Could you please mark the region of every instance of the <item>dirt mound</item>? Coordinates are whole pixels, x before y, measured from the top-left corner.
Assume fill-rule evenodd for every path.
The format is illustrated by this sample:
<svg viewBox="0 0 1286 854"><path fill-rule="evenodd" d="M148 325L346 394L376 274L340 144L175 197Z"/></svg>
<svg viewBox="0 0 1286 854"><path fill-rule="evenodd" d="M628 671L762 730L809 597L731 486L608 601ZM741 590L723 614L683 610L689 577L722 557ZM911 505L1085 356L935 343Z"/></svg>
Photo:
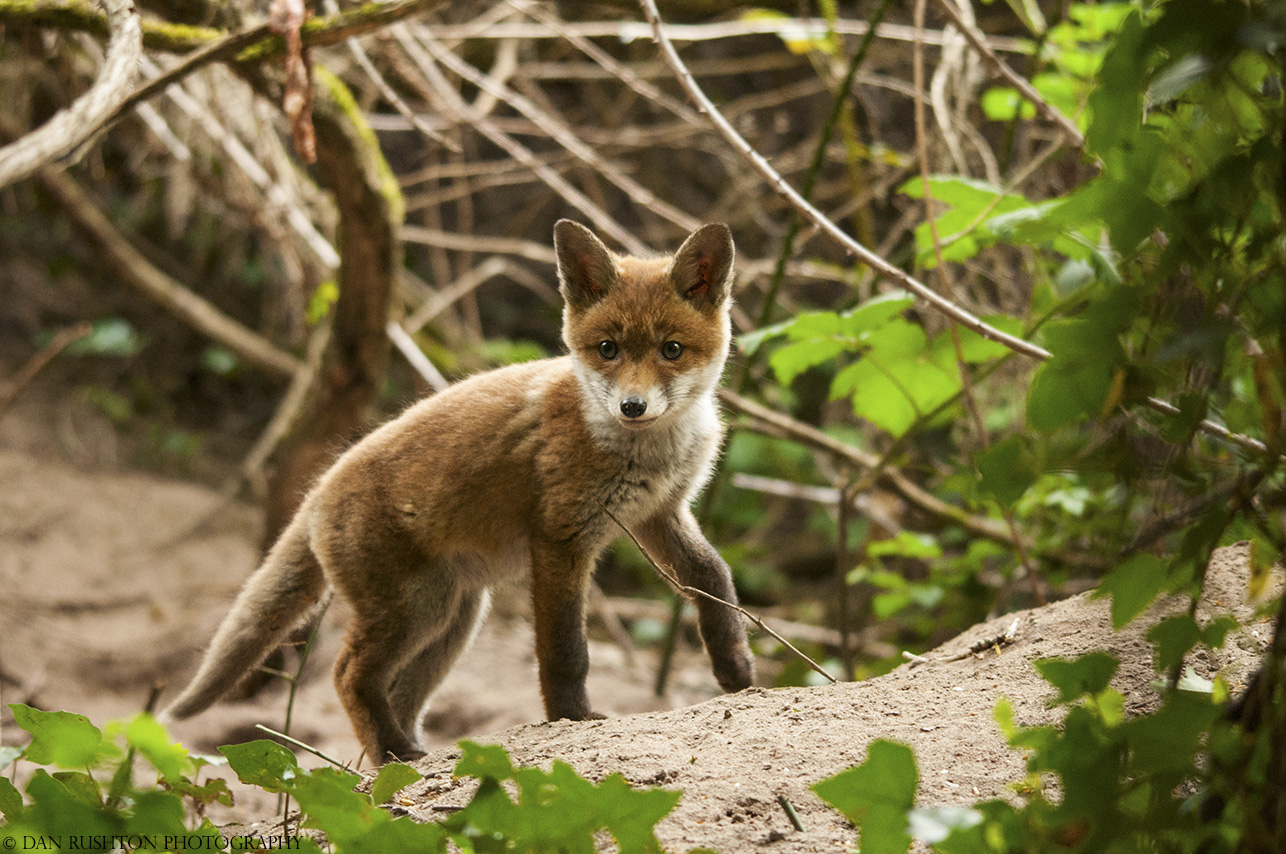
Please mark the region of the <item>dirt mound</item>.
<svg viewBox="0 0 1286 854"><path fill-rule="evenodd" d="M930 664L906 664L888 675L862 682L815 688L752 689L682 709L595 722L524 725L481 739L506 746L516 763L548 765L553 758L566 761L587 777L600 779L618 770L634 783L684 790L684 798L657 831L665 848L679 851L701 845L729 853L772 843L775 852L807 852L853 843L854 831L810 792L809 785L864 760L867 744L878 738L898 740L914 747L920 775L919 798L923 805L960 804L1003 795L1007 784L1024 776L1024 758L1007 746L991 716L999 698L1009 698L1019 724L1046 723L1059 715L1046 704L1054 693L1030 665L1033 659L1105 650L1123 661L1112 685L1125 696L1127 709L1138 711L1156 705L1150 645L1143 637L1148 626L1184 603L1164 602L1121 634L1112 631L1107 602L1084 594L1042 608L1011 614L975 627L932 652ZM1238 691L1268 646L1272 625L1266 621L1241 628L1223 649L1193 655L1194 670L1207 678L1219 673ZM459 753L445 748L416 764L428 777L405 792L423 818L465 805L475 786L473 780L451 780L450 770ZM1254 614L1246 598L1248 548L1243 544L1218 551L1209 571L1221 604L1215 610L1249 620ZM1017 622L1012 645L951 661L976 643L1004 635ZM777 798L783 797L795 807L805 831L794 830Z"/></svg>
<svg viewBox="0 0 1286 854"><path fill-rule="evenodd" d="M998 698L1008 697L1021 724L1049 721L1056 714L1045 706L1053 691L1035 674L1032 659L1104 649L1123 660L1114 682L1133 711L1155 705L1150 645L1142 638L1146 626L1179 603L1164 603L1124 633L1111 632L1107 603L1081 595L1037 610L1010 614L974 628L932 653L933 663L904 666L882 678L821 688L756 689L720 697L701 651L684 650L669 698L652 696L653 656L639 652L632 665L618 646L592 642L590 695L608 721L525 725L541 715L524 593L515 589L500 597L497 611L429 706L428 736L437 749L418 764L428 777L408 790L412 812L429 819L467 802L473 783L450 780L459 737L504 745L518 763L546 765L557 757L595 780L618 771L635 783L684 790L684 797L658 830L663 843L675 851L704 845L731 853L772 842L776 852L808 851L853 841L853 831L810 793L809 785L863 760L867 744L880 737L913 745L920 768L920 798L926 804L965 803L999 795L1023 773L1023 757L1006 746L991 716ZM0 447L0 621L0 687L5 701L82 711L99 723L135 713L158 680L175 686L190 674L218 621L256 560L257 513L250 507L226 504L209 489L134 473L88 472ZM339 606L327 615L294 707L294 735L354 765L360 753L327 675L343 628ZM175 729L187 746L199 750L259 735L252 724L282 725L285 690L279 685L251 702L223 704ZM1220 674L1237 689L1253 671L1270 638L1271 626L1262 621L1237 631L1223 649L1191 656L1200 675ZM1201 616L1230 612L1248 621L1254 614L1246 602L1247 548L1236 545L1218 552L1210 570L1212 595ZM215 819L244 822L273 815L272 799L243 792L235 808ZM1013 644L946 661L1006 632L1017 620ZM779 795L795 806L805 830L794 830L778 801ZM5 711L4 742L20 740Z"/></svg>

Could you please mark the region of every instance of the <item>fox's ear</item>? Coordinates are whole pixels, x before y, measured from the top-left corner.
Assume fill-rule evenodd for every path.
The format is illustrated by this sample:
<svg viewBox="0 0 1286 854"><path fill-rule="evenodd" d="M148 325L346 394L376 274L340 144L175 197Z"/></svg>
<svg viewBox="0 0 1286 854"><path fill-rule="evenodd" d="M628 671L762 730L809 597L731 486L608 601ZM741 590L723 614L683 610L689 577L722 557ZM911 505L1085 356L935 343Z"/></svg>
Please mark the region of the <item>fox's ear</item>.
<svg viewBox="0 0 1286 854"><path fill-rule="evenodd" d="M732 235L727 225L720 223L711 223L701 227L691 234L676 253L670 269L670 276L680 296L701 308L721 305L726 300L730 290L735 252Z"/></svg>
<svg viewBox="0 0 1286 854"><path fill-rule="evenodd" d="M617 264L611 252L589 229L568 219L561 219L554 226L554 245L561 293L568 305L574 308L585 308L604 297L617 279Z"/></svg>

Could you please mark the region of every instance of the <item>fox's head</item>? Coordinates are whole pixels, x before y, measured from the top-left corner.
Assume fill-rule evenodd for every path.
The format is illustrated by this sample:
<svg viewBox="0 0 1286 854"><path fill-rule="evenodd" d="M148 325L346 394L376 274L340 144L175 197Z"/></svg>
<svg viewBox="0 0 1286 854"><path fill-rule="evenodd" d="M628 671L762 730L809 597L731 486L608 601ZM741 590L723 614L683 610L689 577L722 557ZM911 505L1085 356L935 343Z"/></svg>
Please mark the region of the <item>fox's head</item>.
<svg viewBox="0 0 1286 854"><path fill-rule="evenodd" d="M713 390L722 371L730 340L729 300L735 251L730 230L722 223L704 225L691 234L674 256L648 259L614 255L589 229L567 219L555 225L554 240L561 291L565 302L563 338L573 357L591 422L641 430L680 413Z"/></svg>

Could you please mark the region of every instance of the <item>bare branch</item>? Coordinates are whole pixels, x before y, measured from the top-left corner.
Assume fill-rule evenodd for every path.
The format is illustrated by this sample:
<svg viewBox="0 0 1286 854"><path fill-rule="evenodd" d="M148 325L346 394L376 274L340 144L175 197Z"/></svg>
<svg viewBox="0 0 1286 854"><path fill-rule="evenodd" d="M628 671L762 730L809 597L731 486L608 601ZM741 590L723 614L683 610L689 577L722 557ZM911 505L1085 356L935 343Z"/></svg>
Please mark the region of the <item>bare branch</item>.
<svg viewBox="0 0 1286 854"><path fill-rule="evenodd" d="M89 334L93 327L89 322L82 322L74 326L64 329L55 334L51 341L28 361L0 393L0 418L4 415L20 393L35 377L43 369L71 344Z"/></svg>
<svg viewBox="0 0 1286 854"><path fill-rule="evenodd" d="M128 241L72 178L63 173L46 170L40 174L40 180L46 188L63 206L76 224L100 250L104 259L122 280L145 293L169 311L199 331L222 343L248 363L277 376L292 377L300 367L300 360L278 348L266 339L225 314L158 269Z"/></svg>
<svg viewBox="0 0 1286 854"><path fill-rule="evenodd" d="M1084 137L1073 122L1042 97L1032 85L1003 61L988 43L986 38L972 23L965 19L953 0L937 0L937 4L948 16L974 49L979 52L991 67L1033 104L1041 115L1058 126L1071 144L1079 149L1084 147Z"/></svg>
<svg viewBox="0 0 1286 854"><path fill-rule="evenodd" d="M422 42L437 61L493 97L506 103L528 118L569 152L595 170L628 195L633 202L644 206L688 232L700 227L701 221L667 203L624 173L620 168L606 161L581 140L561 121L539 107L529 99L484 75L430 37L423 37Z"/></svg>
<svg viewBox="0 0 1286 854"><path fill-rule="evenodd" d="M647 254L647 248L632 233L617 222L610 214L543 162L528 148L497 128L491 120L481 115L459 95L442 74L427 51L405 26L399 25L392 28L396 38L435 90L456 114L460 115L488 139L535 172L544 183L584 214L602 231L608 234L633 254Z"/></svg>
<svg viewBox="0 0 1286 854"><path fill-rule="evenodd" d="M639 0L652 27L655 40L680 83L720 133L760 174L778 192L818 228L883 276L916 295L940 311L983 337L1030 357L1040 359L1049 358L1051 354L1043 348L994 328L964 309L956 305L849 236L824 214L800 195L729 123L705 94L685 66L667 35L656 8L655 0Z"/></svg>
<svg viewBox="0 0 1286 854"><path fill-rule="evenodd" d="M0 149L0 188L32 175L47 164L70 153L95 135L110 119L131 88L142 52L142 35L139 15L131 0L101 0L106 10L110 36L103 65L95 83L71 105L58 112L42 126Z"/></svg>

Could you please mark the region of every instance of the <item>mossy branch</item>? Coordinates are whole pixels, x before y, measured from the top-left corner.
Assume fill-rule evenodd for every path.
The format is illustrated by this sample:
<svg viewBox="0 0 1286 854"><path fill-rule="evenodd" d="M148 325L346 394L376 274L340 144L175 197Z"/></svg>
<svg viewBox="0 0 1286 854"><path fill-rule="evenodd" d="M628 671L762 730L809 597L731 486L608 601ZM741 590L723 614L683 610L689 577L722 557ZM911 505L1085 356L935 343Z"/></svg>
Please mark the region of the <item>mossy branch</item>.
<svg viewBox="0 0 1286 854"><path fill-rule="evenodd" d="M305 23L301 30L304 46L319 46L335 44L347 38L370 32L441 4L444 0L395 0L395 2L372 2L332 15L316 17ZM82 32L105 38L109 32L107 16L88 0L0 0L0 24ZM149 19L142 22L144 48L173 53L187 53L245 33L232 34L217 28L193 26ZM284 51L284 42L280 36L269 33L266 27L245 31L257 35L249 45L239 39L228 46L226 53L209 57L207 61L230 61L253 63L278 55Z"/></svg>

